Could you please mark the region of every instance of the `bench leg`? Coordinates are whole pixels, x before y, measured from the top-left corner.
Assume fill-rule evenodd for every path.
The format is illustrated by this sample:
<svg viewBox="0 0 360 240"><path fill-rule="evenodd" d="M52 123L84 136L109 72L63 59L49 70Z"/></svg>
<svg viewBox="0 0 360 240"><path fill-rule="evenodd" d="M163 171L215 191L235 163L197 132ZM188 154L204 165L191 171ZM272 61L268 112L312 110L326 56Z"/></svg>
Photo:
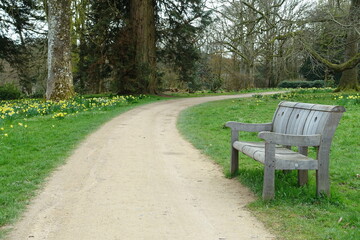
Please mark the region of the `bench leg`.
<svg viewBox="0 0 360 240"><path fill-rule="evenodd" d="M239 165L239 155L238 150L233 147L233 143L239 139L239 133L240 132L232 130L234 131L231 131L231 159L230 172L231 176L233 176L237 174Z"/></svg>
<svg viewBox="0 0 360 240"><path fill-rule="evenodd" d="M293 171L291 170L282 170L283 174L286 175L291 173ZM291 146L283 145L283 147L288 149L291 150Z"/></svg>
<svg viewBox="0 0 360 240"><path fill-rule="evenodd" d="M274 198L275 194L275 144L265 142L265 158L264 171L263 188L263 192L262 194L263 200L270 200Z"/></svg>
<svg viewBox="0 0 360 240"><path fill-rule="evenodd" d="M298 170L298 182L299 186L303 186L307 184L308 182L308 170Z"/></svg>
<svg viewBox="0 0 360 240"><path fill-rule="evenodd" d="M298 182L299 186L303 186L307 184L308 182L308 170L298 170ZM298 147L300 155L301 154L307 156L308 154L308 147Z"/></svg>
<svg viewBox="0 0 360 240"><path fill-rule="evenodd" d="M317 196L320 196L321 194L325 194L328 196L330 196L330 187L329 176L329 172L327 171L323 171L319 169L319 170L316 171L316 188Z"/></svg>
<svg viewBox="0 0 360 240"><path fill-rule="evenodd" d="M231 176L233 176L237 174L239 166L239 153L237 149L234 149L232 146L231 155L231 163L230 170Z"/></svg>
<svg viewBox="0 0 360 240"><path fill-rule="evenodd" d="M265 166L264 168L263 191L262 196L264 200L269 200L273 199L275 195L274 190L275 192L275 168L273 167Z"/></svg>
<svg viewBox="0 0 360 240"><path fill-rule="evenodd" d="M330 191L329 170L329 150L319 149L318 148L317 157L317 158L319 162L318 170L316 172L316 188L317 196L321 196L319 195L324 194L330 196Z"/></svg>

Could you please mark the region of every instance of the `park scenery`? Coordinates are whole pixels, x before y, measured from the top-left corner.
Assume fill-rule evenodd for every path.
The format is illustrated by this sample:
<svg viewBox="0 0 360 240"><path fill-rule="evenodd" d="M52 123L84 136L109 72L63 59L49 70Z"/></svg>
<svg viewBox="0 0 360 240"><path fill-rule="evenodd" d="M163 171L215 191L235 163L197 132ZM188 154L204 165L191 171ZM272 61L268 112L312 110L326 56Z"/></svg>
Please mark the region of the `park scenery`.
<svg viewBox="0 0 360 240"><path fill-rule="evenodd" d="M2 0L0 4L0 239L276 239L299 239L360 240L360 123L360 0L274 0L232 0L128 0L74 1ZM336 105L342 110L339 124L328 131L335 131L331 138L319 136L294 136L274 136L284 144L283 139L294 139L304 145L294 145L292 150L301 154L305 145L309 157L317 161L320 146L309 142L329 142L329 190L319 191L319 164L308 171L306 184L298 183L298 170L275 170L274 193L264 195L268 163L272 153L267 149L264 165L239 152L239 165L233 163L232 133L226 122L250 124L271 123L280 102L296 102L304 106L308 103L325 105L324 110ZM262 142L257 131L239 132L240 141ZM267 132L274 130L261 124ZM300 138L310 141L303 144ZM264 146L277 144L271 141Z"/></svg>

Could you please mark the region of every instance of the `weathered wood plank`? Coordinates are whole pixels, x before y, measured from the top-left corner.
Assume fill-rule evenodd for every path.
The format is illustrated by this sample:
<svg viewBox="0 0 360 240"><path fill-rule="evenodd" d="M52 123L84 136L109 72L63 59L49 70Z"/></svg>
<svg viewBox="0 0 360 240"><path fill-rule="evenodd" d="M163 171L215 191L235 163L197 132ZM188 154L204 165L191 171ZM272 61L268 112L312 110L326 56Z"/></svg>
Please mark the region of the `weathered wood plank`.
<svg viewBox="0 0 360 240"><path fill-rule="evenodd" d="M230 172L231 176L233 176L237 173L239 166L238 167L239 161L238 150L233 147L234 142L238 141L239 137L239 132L235 130L232 130L231 133L231 161Z"/></svg>
<svg viewBox="0 0 360 240"><path fill-rule="evenodd" d="M292 160L280 160L276 159L275 169L284 170L314 170L318 169L318 161L314 160L300 160L296 159Z"/></svg>
<svg viewBox="0 0 360 240"><path fill-rule="evenodd" d="M303 135L303 131L305 123L311 111L310 110L294 109L291 116L290 115L290 120L286 130L287 135L288 134Z"/></svg>
<svg viewBox="0 0 360 240"><path fill-rule="evenodd" d="M318 161L301 154L280 146L275 146L275 168L278 169L288 170L311 169L317 169ZM234 144L234 148L237 149L246 155L263 164L265 164L265 143L261 142L256 143L252 142L244 142L236 141Z"/></svg>
<svg viewBox="0 0 360 240"><path fill-rule="evenodd" d="M317 194L326 193L324 194L330 195L330 191L329 170L329 157L331 144L333 136L338 125L343 112L333 112L329 118L326 124L326 131L323 133L322 144L318 147L317 158L319 162L319 167L316 173L317 189Z"/></svg>
<svg viewBox="0 0 360 240"><path fill-rule="evenodd" d="M273 124L271 123L254 124L250 123L243 123L231 121L230 121L226 123L225 126L230 128L233 130L239 131L254 132L267 131L271 131L272 129Z"/></svg>
<svg viewBox="0 0 360 240"><path fill-rule="evenodd" d="M276 144L294 146L319 146L321 142L321 136L320 134L308 135L298 135L284 134L272 132L260 132L258 135L259 138L263 139L268 142L271 142Z"/></svg>
<svg viewBox="0 0 360 240"><path fill-rule="evenodd" d="M313 115L312 113L310 119L309 117L305 125L304 133L302 134L309 134L309 135L313 134L317 134L317 133L321 134L326 126L327 119L329 118L330 114L331 113L325 112L313 111Z"/></svg>
<svg viewBox="0 0 360 240"><path fill-rule="evenodd" d="M273 127L273 132L282 133L286 133L286 130L289 119L289 117L294 109L285 107L281 107L277 112L277 114L274 118Z"/></svg>
<svg viewBox="0 0 360 240"><path fill-rule="evenodd" d="M313 110L317 111L332 112L344 112L346 111L344 107L342 106L327 105L315 104L305 103L289 102L286 101L279 103L278 107L286 107L304 109Z"/></svg>
<svg viewBox="0 0 360 240"><path fill-rule="evenodd" d="M299 186L302 186L308 183L308 170L298 170L298 182ZM299 153L305 156L309 155L308 154L308 147L299 147L298 150Z"/></svg>
<svg viewBox="0 0 360 240"><path fill-rule="evenodd" d="M269 143L265 143L265 156L264 172L263 187L263 191L262 196L264 200L270 200L274 198L275 194L275 144Z"/></svg>

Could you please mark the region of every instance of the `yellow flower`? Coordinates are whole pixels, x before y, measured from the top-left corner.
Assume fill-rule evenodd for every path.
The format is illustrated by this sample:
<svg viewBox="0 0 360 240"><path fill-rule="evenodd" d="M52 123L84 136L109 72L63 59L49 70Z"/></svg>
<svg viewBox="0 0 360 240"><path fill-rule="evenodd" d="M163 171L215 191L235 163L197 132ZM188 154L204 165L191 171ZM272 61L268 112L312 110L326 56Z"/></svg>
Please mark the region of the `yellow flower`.
<svg viewBox="0 0 360 240"><path fill-rule="evenodd" d="M8 134L6 133L3 135L6 137L8 137Z"/></svg>
<svg viewBox="0 0 360 240"><path fill-rule="evenodd" d="M23 126L23 123L18 123L19 126Z"/></svg>
<svg viewBox="0 0 360 240"><path fill-rule="evenodd" d="M25 125L23 126L26 128L29 126Z"/></svg>
<svg viewBox="0 0 360 240"><path fill-rule="evenodd" d="M1 130L3 131L4 129L2 126L0 129Z"/></svg>
<svg viewBox="0 0 360 240"><path fill-rule="evenodd" d="M10 125L10 128L13 128L13 125Z"/></svg>

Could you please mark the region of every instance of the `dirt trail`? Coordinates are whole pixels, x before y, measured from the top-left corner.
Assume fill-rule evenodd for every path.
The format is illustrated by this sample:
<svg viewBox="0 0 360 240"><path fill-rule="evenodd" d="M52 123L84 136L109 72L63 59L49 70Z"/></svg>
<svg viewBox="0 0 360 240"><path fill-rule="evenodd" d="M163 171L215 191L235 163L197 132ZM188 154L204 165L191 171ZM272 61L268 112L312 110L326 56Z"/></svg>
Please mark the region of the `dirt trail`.
<svg viewBox="0 0 360 240"><path fill-rule="evenodd" d="M170 100L142 106L123 114L107 123L85 140L68 160L66 164L54 172L43 189L32 203L22 219L14 227L8 238L16 240L27 239L71 240L144 239L214 240L225 239L275 239L243 206L253 200L252 194L235 180L225 179L220 168L209 160L180 136L176 128L176 120L179 112L189 106L208 101L239 97L240 96L218 96L212 97ZM245 97L252 94L245 94L240 97Z"/></svg>

